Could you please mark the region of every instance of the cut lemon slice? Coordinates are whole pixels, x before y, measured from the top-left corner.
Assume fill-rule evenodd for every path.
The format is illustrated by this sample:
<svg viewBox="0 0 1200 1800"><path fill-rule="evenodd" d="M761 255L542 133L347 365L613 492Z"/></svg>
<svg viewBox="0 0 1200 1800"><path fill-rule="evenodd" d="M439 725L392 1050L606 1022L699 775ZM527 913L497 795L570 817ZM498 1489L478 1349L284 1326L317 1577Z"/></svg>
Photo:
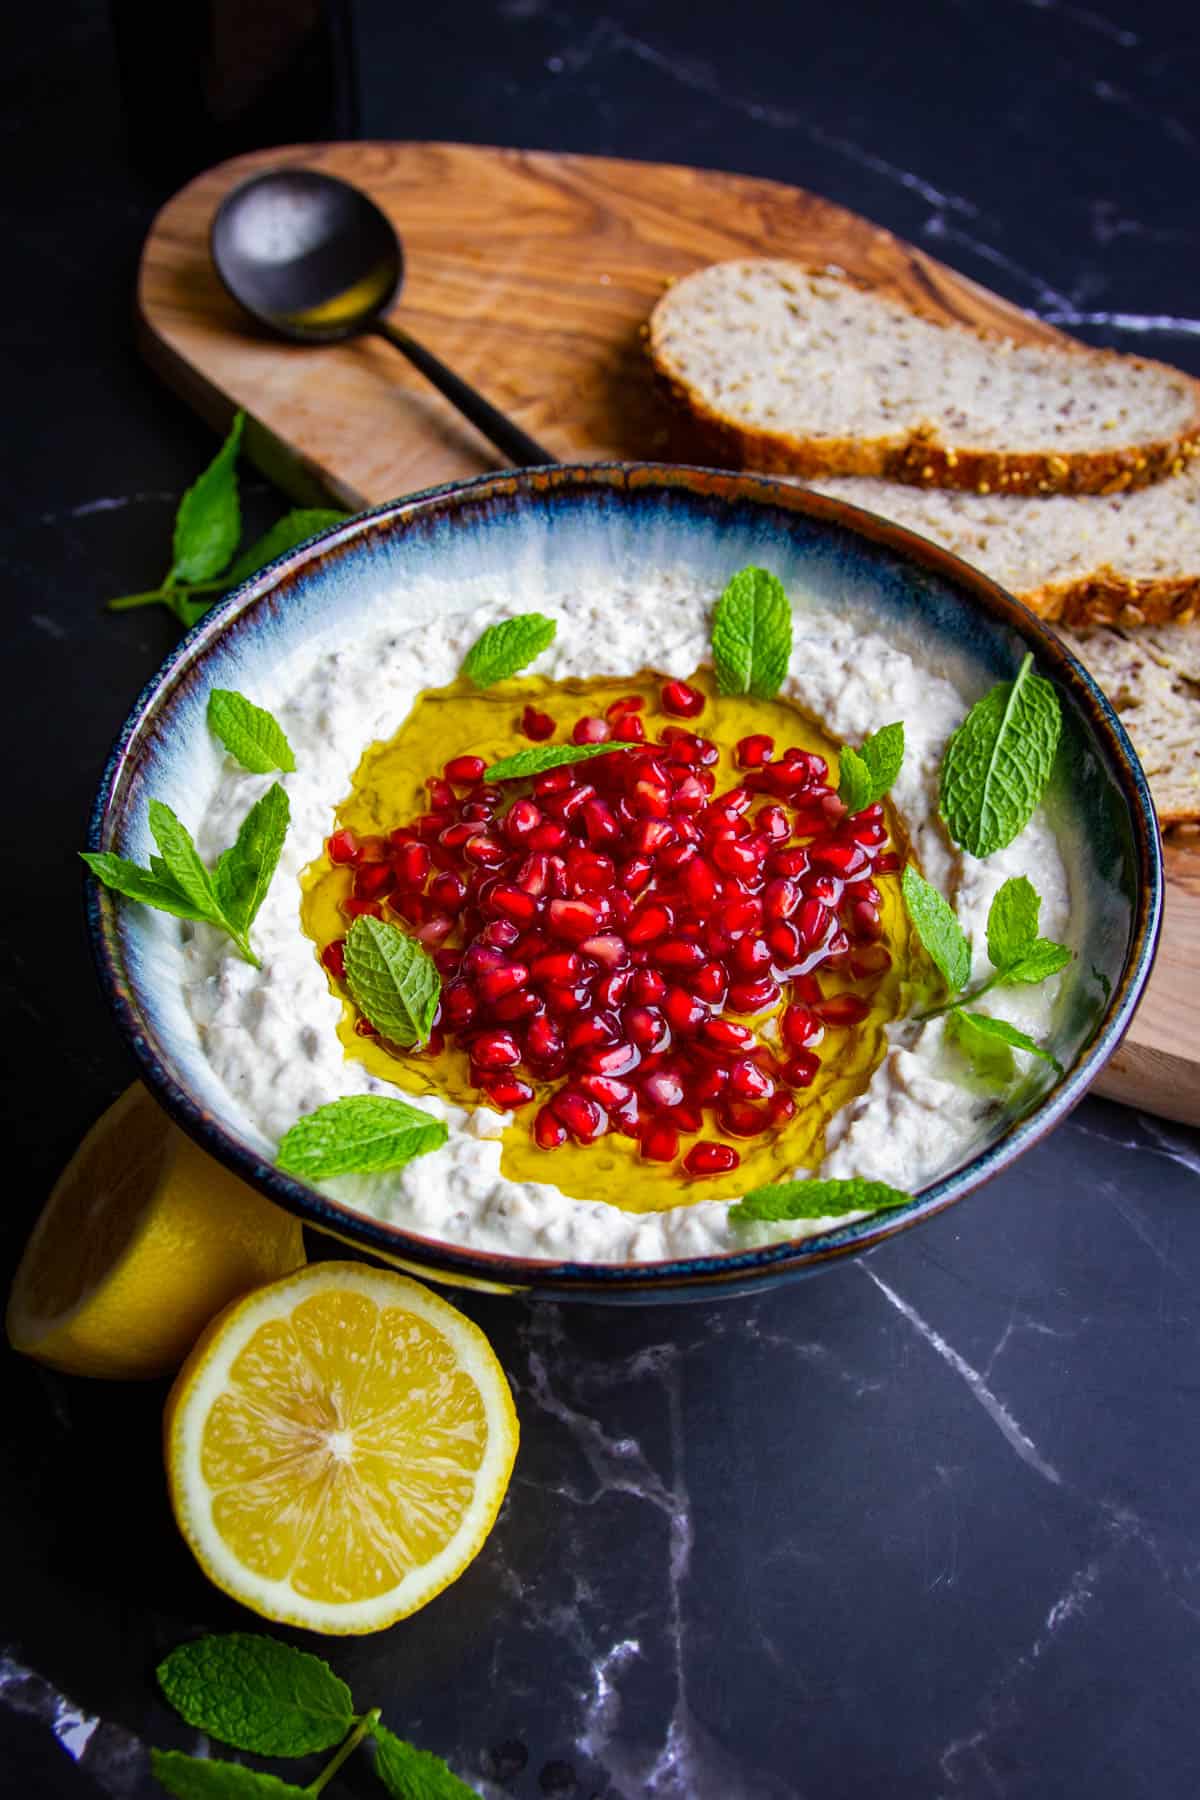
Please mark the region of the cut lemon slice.
<svg viewBox="0 0 1200 1800"><path fill-rule="evenodd" d="M201 1565L214 1584L267 1618L327 1633L364 1633L382 1628L420 1608L459 1576L481 1547L495 1519L508 1484L519 1434L507 1379L483 1333L449 1304L403 1276L353 1263L320 1262L236 1302L212 1323L180 1372L166 1406L166 1461L176 1521Z"/></svg>
<svg viewBox="0 0 1200 1800"><path fill-rule="evenodd" d="M61 1174L35 1226L13 1282L5 1321L13 1347L64 1371L91 1376L148 1378L173 1373L210 1319L236 1297L305 1263L301 1224L225 1170L175 1127L145 1089L135 1083L101 1116Z"/></svg>

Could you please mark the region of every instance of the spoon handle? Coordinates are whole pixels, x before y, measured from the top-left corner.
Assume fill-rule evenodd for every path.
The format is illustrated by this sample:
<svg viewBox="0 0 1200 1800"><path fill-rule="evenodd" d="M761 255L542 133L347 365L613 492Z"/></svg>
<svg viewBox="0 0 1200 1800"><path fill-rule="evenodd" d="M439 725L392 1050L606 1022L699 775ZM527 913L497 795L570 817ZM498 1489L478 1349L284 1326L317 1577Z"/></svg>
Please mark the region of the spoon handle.
<svg viewBox="0 0 1200 1800"><path fill-rule="evenodd" d="M405 331L386 319L376 321L374 329L400 350L479 431L515 465L520 467L543 466L557 462L557 458Z"/></svg>

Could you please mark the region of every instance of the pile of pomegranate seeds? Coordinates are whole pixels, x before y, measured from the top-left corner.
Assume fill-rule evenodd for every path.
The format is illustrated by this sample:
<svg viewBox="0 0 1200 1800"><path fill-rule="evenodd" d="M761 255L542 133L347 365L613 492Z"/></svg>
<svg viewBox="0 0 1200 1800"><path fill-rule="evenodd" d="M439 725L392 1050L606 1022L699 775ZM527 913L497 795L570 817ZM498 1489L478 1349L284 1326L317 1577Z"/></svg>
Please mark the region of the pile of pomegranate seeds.
<svg viewBox="0 0 1200 1800"><path fill-rule="evenodd" d="M629 749L548 770L527 784L487 785L480 757L458 756L428 782L429 810L383 839L340 830L327 841L330 859L354 870L345 916L391 914L431 950L444 984L430 1053L449 1040L465 1048L480 1092L497 1108L519 1110L542 1098L530 1125L534 1142L546 1151L617 1132L635 1139L648 1163L674 1164L683 1138L713 1130L727 1138L752 1139L784 1129L820 1066L814 1048L826 1027L852 1027L867 1017L870 1001L856 993L823 994L817 971L839 971L869 988L891 964L881 938L877 877L898 869L879 804L847 817L821 757L756 734L736 745L737 785L716 793L717 745L687 728L668 724L647 743L641 698L634 694L572 724L573 743L621 742ZM701 1136L681 1159L690 1177L724 1174L739 1165L736 1148ZM675 680L662 689L663 710L677 717L695 717L706 703L698 690ZM328 972L343 979L343 938L322 953ZM766 1043L760 1027L777 1014L779 1035ZM557 723L539 713L534 736Z"/></svg>

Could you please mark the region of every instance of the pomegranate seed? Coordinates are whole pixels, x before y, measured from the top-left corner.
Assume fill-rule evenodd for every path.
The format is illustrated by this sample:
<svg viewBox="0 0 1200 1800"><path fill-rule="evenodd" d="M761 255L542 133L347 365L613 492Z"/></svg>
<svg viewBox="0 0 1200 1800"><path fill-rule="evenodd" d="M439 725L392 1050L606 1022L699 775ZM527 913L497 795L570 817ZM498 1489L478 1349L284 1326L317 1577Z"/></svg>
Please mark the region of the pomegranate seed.
<svg viewBox="0 0 1200 1800"><path fill-rule="evenodd" d="M566 822L572 821L595 795L596 790L590 783L578 782L564 790L547 795L543 802L545 810L554 818Z"/></svg>
<svg viewBox="0 0 1200 1800"><path fill-rule="evenodd" d="M794 921L805 950L811 952L823 944L829 933L833 922L833 916L829 909L813 898L807 898L801 904Z"/></svg>
<svg viewBox="0 0 1200 1800"><path fill-rule="evenodd" d="M566 863L568 886L574 895L587 892L607 892L615 886L616 874L615 865L611 857L592 850L576 849L568 853Z"/></svg>
<svg viewBox="0 0 1200 1800"><path fill-rule="evenodd" d="M641 1155L647 1160L661 1162L672 1162L678 1154L679 1144L679 1134L673 1125L661 1119L652 1121L642 1133L640 1143Z"/></svg>
<svg viewBox="0 0 1200 1800"><path fill-rule="evenodd" d="M341 903L341 910L346 917L353 919L362 916L370 916L381 919L383 915L382 906L376 901L356 899L352 897Z"/></svg>
<svg viewBox="0 0 1200 1800"><path fill-rule="evenodd" d="M785 877L776 877L766 883L762 896L763 918L767 921L787 920L801 902L801 893L797 883Z"/></svg>
<svg viewBox="0 0 1200 1800"><path fill-rule="evenodd" d="M506 852L503 846L495 839L483 833L478 833L469 837L463 846L463 856L478 867L496 868L506 860Z"/></svg>
<svg viewBox="0 0 1200 1800"><path fill-rule="evenodd" d="M417 940L428 947L438 945L454 930L455 921L451 915L433 910L415 932Z"/></svg>
<svg viewBox="0 0 1200 1800"><path fill-rule="evenodd" d="M570 765L562 765L545 771L534 778L533 785L535 794L540 797L558 794L570 788L575 784L576 776Z"/></svg>
<svg viewBox="0 0 1200 1800"><path fill-rule="evenodd" d="M874 860L874 871L876 875L885 875L899 872L902 866L902 860L898 853L891 851L879 856Z"/></svg>
<svg viewBox="0 0 1200 1800"><path fill-rule="evenodd" d="M612 1077L624 1075L636 1068L642 1060L640 1051L633 1045L623 1040L611 1045L578 1052L573 1060L576 1067L591 1074Z"/></svg>
<svg viewBox="0 0 1200 1800"><path fill-rule="evenodd" d="M870 860L861 845L854 843L845 844L825 842L811 844L809 853L812 866L845 879L850 875L867 867Z"/></svg>
<svg viewBox="0 0 1200 1800"><path fill-rule="evenodd" d="M474 989L464 981L458 980L449 984L442 992L442 1005L447 1024L456 1032L463 1032L477 1015L478 1003Z"/></svg>
<svg viewBox="0 0 1200 1800"><path fill-rule="evenodd" d="M327 843L327 850L330 861L336 865L354 864L358 859L361 848L356 833L346 827L332 833Z"/></svg>
<svg viewBox="0 0 1200 1800"><path fill-rule="evenodd" d="M649 858L640 855L632 857L620 865L617 872L619 885L627 894L635 894L641 891L652 878L654 873L654 866Z"/></svg>
<svg viewBox="0 0 1200 1800"><path fill-rule="evenodd" d="M882 935L882 925L878 907L865 900L855 900L850 909L850 926L855 935L866 942L873 942Z"/></svg>
<svg viewBox="0 0 1200 1800"><path fill-rule="evenodd" d="M783 1042L792 1051L802 1049L820 1036L821 1026L814 1013L805 1006L792 1004L784 1012L780 1021L780 1031Z"/></svg>
<svg viewBox="0 0 1200 1800"><path fill-rule="evenodd" d="M529 978L529 969L522 964L510 962L499 968L485 972L479 976L476 983L478 994L485 1004L493 1004L514 990L525 986Z"/></svg>
<svg viewBox="0 0 1200 1800"><path fill-rule="evenodd" d="M728 1090L731 1095L742 1100L768 1099L775 1093L775 1082L770 1074L751 1058L747 1057L734 1062L729 1071Z"/></svg>
<svg viewBox="0 0 1200 1800"><path fill-rule="evenodd" d="M556 850L567 841L568 833L564 825L554 820L545 820L530 832L527 841L532 851L540 852L551 852Z"/></svg>
<svg viewBox="0 0 1200 1800"><path fill-rule="evenodd" d="M580 1142L591 1142L605 1131L607 1122L604 1110L584 1092L577 1088L567 1087L560 1090L550 1102L552 1113L566 1128L570 1135Z"/></svg>
<svg viewBox="0 0 1200 1800"><path fill-rule="evenodd" d="M705 962L704 952L700 945L688 939L677 937L658 941L653 947L653 960L659 968L675 974L695 971Z"/></svg>
<svg viewBox="0 0 1200 1800"><path fill-rule="evenodd" d="M572 741L576 744L587 744L608 741L613 734L611 725L604 719L592 715L577 720L572 732Z"/></svg>
<svg viewBox="0 0 1200 1800"><path fill-rule="evenodd" d="M462 960L462 954L460 950L446 947L434 951L433 958L435 966L442 977L448 981L456 977L459 973Z"/></svg>
<svg viewBox="0 0 1200 1800"><path fill-rule="evenodd" d="M645 1053L654 1053L669 1047L671 1040L670 1029L661 1011L651 1006L627 1005L621 1015L622 1028L629 1040Z"/></svg>
<svg viewBox="0 0 1200 1800"><path fill-rule="evenodd" d="M717 1108L717 1126L728 1135L739 1137L751 1137L759 1135L765 1129L766 1119L764 1110L746 1101L725 1097Z"/></svg>
<svg viewBox="0 0 1200 1800"><path fill-rule="evenodd" d="M762 975L771 961L770 950L764 938L746 933L733 944L730 954L731 970L745 977L756 977Z"/></svg>
<svg viewBox="0 0 1200 1800"><path fill-rule="evenodd" d="M321 953L321 961L327 972L337 980L344 980L345 972L344 956L345 938L339 938L329 943Z"/></svg>
<svg viewBox="0 0 1200 1800"><path fill-rule="evenodd" d="M791 828L784 810L775 804L762 807L755 816L755 828L775 844L785 842L791 834Z"/></svg>
<svg viewBox="0 0 1200 1800"><path fill-rule="evenodd" d="M531 972L533 981L540 986L546 983L567 984L575 982L583 970L582 958L574 951L552 950L536 958L532 963Z"/></svg>
<svg viewBox="0 0 1200 1800"><path fill-rule="evenodd" d="M598 798L587 800L582 810L584 826L589 841L593 844L612 843L620 837L620 827L611 809L606 802Z"/></svg>
<svg viewBox="0 0 1200 1800"><path fill-rule="evenodd" d="M588 1074L579 1078L577 1085L587 1096L595 1101L607 1112L615 1112L627 1106L634 1097L634 1091L628 1082L601 1074Z"/></svg>
<svg viewBox="0 0 1200 1800"><path fill-rule="evenodd" d="M627 715L616 723L613 728L613 737L619 741L628 742L643 742L646 738L645 726L641 718L633 715Z"/></svg>
<svg viewBox="0 0 1200 1800"><path fill-rule="evenodd" d="M566 1128L554 1115L548 1107L543 1107L536 1116L534 1126L534 1138L539 1148L549 1150L561 1147L566 1142L567 1134Z"/></svg>
<svg viewBox="0 0 1200 1800"><path fill-rule="evenodd" d="M674 825L667 819L640 818L629 833L629 841L634 851L643 855L651 856L674 842L677 834Z"/></svg>
<svg viewBox="0 0 1200 1800"><path fill-rule="evenodd" d="M499 882L491 890L487 897L487 910L518 927L529 927L538 916L539 901L521 886L506 882Z"/></svg>
<svg viewBox="0 0 1200 1800"><path fill-rule="evenodd" d="M620 936L613 934L601 934L582 940L580 947L582 953L609 970L618 969L629 961L629 953L625 942Z"/></svg>
<svg viewBox="0 0 1200 1800"><path fill-rule="evenodd" d="M569 1017L581 1013L590 1003L590 989L585 985L572 986L551 984L544 989L544 997L548 1010L557 1017Z"/></svg>
<svg viewBox="0 0 1200 1800"><path fill-rule="evenodd" d="M759 929L763 921L763 903L758 897L750 896L731 900L720 907L719 918L721 928L732 940L747 932Z"/></svg>
<svg viewBox="0 0 1200 1800"><path fill-rule="evenodd" d="M693 992L710 1007L719 1008L724 1005L729 986L729 978L725 966L720 961L709 961L698 969L690 984Z"/></svg>
<svg viewBox="0 0 1200 1800"><path fill-rule="evenodd" d="M613 1010L621 1006L628 996L634 973L633 968L620 968L603 975L596 983L594 991L595 1004L602 1009Z"/></svg>
<svg viewBox="0 0 1200 1800"><path fill-rule="evenodd" d="M477 1035L470 1044L471 1061L479 1068L485 1070L500 1070L514 1067L521 1059L521 1051L512 1033L505 1031L485 1031Z"/></svg>
<svg viewBox="0 0 1200 1800"><path fill-rule="evenodd" d="M770 876L777 876L793 879L806 873L809 866L808 850L799 846L770 852L766 860L766 873Z"/></svg>
<svg viewBox="0 0 1200 1800"><path fill-rule="evenodd" d="M805 953L798 929L793 922L781 922L770 927L766 933L767 942L772 954L773 963L778 971L786 973L797 967L804 957Z"/></svg>
<svg viewBox="0 0 1200 1800"><path fill-rule="evenodd" d="M705 697L699 690L680 680L673 680L666 683L661 690L661 703L664 711L674 716L683 717L694 717L704 709Z"/></svg>
<svg viewBox="0 0 1200 1800"><path fill-rule="evenodd" d="M569 1051L585 1051L610 1045L618 1039L618 1024L611 1015L599 1012L591 1012L571 1026L566 1035L566 1044Z"/></svg>
<svg viewBox="0 0 1200 1800"><path fill-rule="evenodd" d="M742 768L759 767L769 762L774 754L775 746L773 737L762 734L755 734L739 740L736 747L737 764Z"/></svg>
<svg viewBox="0 0 1200 1800"><path fill-rule="evenodd" d="M650 943L664 936L674 926L674 914L671 907L650 899L638 908L626 931L626 940L631 945Z"/></svg>
<svg viewBox="0 0 1200 1800"><path fill-rule="evenodd" d="M707 1054L724 1055L742 1055L754 1045L754 1035L748 1028L723 1018L705 1020L699 1027L701 1046Z"/></svg>
<svg viewBox="0 0 1200 1800"><path fill-rule="evenodd" d="M481 1089L497 1107L503 1110L516 1110L530 1103L534 1097L534 1089L529 1083L514 1075L504 1072L481 1075L480 1082Z"/></svg>
<svg viewBox="0 0 1200 1800"><path fill-rule="evenodd" d="M756 834L744 839L727 836L720 837L714 842L711 853L713 861L722 872L744 879L753 879L761 873L767 848L767 841Z"/></svg>
<svg viewBox="0 0 1200 1800"><path fill-rule="evenodd" d="M555 722L551 716L536 709L530 704L523 709L521 721L521 730L524 735L534 741L543 741L553 736L556 727Z"/></svg>
<svg viewBox="0 0 1200 1800"><path fill-rule="evenodd" d="M627 715L641 712L645 704L643 697L636 695L631 695L619 698L611 703L606 709L606 717L610 722L615 723Z"/></svg>
<svg viewBox="0 0 1200 1800"><path fill-rule="evenodd" d="M708 790L696 774L687 771L679 782L674 786L671 803L674 813L694 814L698 812L707 804Z"/></svg>
<svg viewBox="0 0 1200 1800"><path fill-rule="evenodd" d="M543 1015L532 1019L525 1032L525 1053L530 1060L540 1066L555 1063L564 1056L564 1043L562 1035L552 1020Z"/></svg>
<svg viewBox="0 0 1200 1800"><path fill-rule="evenodd" d="M718 1063L694 1064L688 1075L688 1091L693 1102L701 1105L713 1102L723 1093L728 1081L728 1066Z"/></svg>
<svg viewBox="0 0 1200 1800"><path fill-rule="evenodd" d="M740 1159L736 1150L729 1146L702 1139L690 1149L683 1160L683 1168L689 1175L700 1176L730 1172L738 1166Z"/></svg>
<svg viewBox="0 0 1200 1800"><path fill-rule="evenodd" d="M482 756L462 755L451 760L444 765L443 773L446 780L456 785L470 785L482 780L487 766Z"/></svg>
<svg viewBox="0 0 1200 1800"><path fill-rule="evenodd" d="M354 879L353 894L355 898L366 900L382 899L392 892L396 885L396 872L389 863L362 864L357 868Z"/></svg>
<svg viewBox="0 0 1200 1800"><path fill-rule="evenodd" d="M788 1086L794 1088L806 1088L811 1084L820 1067L819 1057L809 1051L798 1051L783 1064L780 1076Z"/></svg>
<svg viewBox="0 0 1200 1800"><path fill-rule="evenodd" d="M359 1017L355 1022L354 1030L357 1035L366 1039L377 1039L380 1035L376 1027L364 1017Z"/></svg>
<svg viewBox="0 0 1200 1800"><path fill-rule="evenodd" d="M892 958L888 950L881 944L867 944L858 950L850 965L850 971L854 979L861 980L880 976L891 967Z"/></svg>
<svg viewBox="0 0 1200 1800"><path fill-rule="evenodd" d="M522 796L513 802L501 822L501 830L508 841L516 846L522 844L542 821L541 811L531 799Z"/></svg>
<svg viewBox="0 0 1200 1800"><path fill-rule="evenodd" d="M710 1019L708 1009L702 1001L682 988L670 986L662 998L662 1010L672 1031L680 1035L693 1032Z"/></svg>
<svg viewBox="0 0 1200 1800"><path fill-rule="evenodd" d="M754 979L734 982L730 984L726 1003L730 1011L751 1016L760 1014L775 1007L781 998L781 989L769 975Z"/></svg>
<svg viewBox="0 0 1200 1800"><path fill-rule="evenodd" d="M594 936L607 923L611 910L610 903L602 896L594 895L589 897L556 898L549 901L547 908L547 926L554 937L577 943L590 936Z"/></svg>
<svg viewBox="0 0 1200 1800"><path fill-rule="evenodd" d="M857 995L841 994L822 1001L813 1009L821 1023L832 1027L841 1028L852 1026L865 1020L870 1010L869 1003Z"/></svg>
<svg viewBox="0 0 1200 1800"><path fill-rule="evenodd" d="M478 942L503 951L511 950L520 937L520 932L515 924L505 918L498 918L490 921L479 934Z"/></svg>
<svg viewBox="0 0 1200 1800"><path fill-rule="evenodd" d="M364 836L360 841L359 862L372 864L387 861L393 852L389 838L379 834Z"/></svg>
<svg viewBox="0 0 1200 1800"><path fill-rule="evenodd" d="M780 1128L795 1117L798 1110L796 1103L787 1093L776 1092L767 1103L766 1112L769 1127Z"/></svg>
<svg viewBox="0 0 1200 1800"><path fill-rule="evenodd" d="M456 822L446 827L440 833L436 841L447 850L456 853L461 852L468 839L477 835L476 827L470 823Z"/></svg>
<svg viewBox="0 0 1200 1800"><path fill-rule="evenodd" d="M642 817L665 819L671 811L673 795L668 781L644 776L632 784L629 794L629 803L635 813Z"/></svg>
<svg viewBox="0 0 1200 1800"><path fill-rule="evenodd" d="M443 778L431 777L426 780L425 785L429 793L431 810L447 812L456 806L456 798L449 782Z"/></svg>
<svg viewBox="0 0 1200 1800"><path fill-rule="evenodd" d="M630 999L641 1005L654 1005L661 1001L667 990L667 984L663 976L656 970L644 966L634 972L630 990Z"/></svg>
<svg viewBox="0 0 1200 1800"><path fill-rule="evenodd" d="M506 1024L510 1024L540 1016L545 1010L544 1003L529 986L520 986L491 1003L489 1009L492 1019ZM485 995L488 976L480 979L480 993Z"/></svg>
<svg viewBox="0 0 1200 1800"><path fill-rule="evenodd" d="M697 859L698 854L691 841L683 840L669 845L660 852L658 859L658 871L663 876L679 875L684 870L690 868ZM677 823L677 829L686 822L680 818Z"/></svg>
<svg viewBox="0 0 1200 1800"><path fill-rule="evenodd" d="M839 878L830 874L810 874L804 885L806 896L831 909L835 908L841 901L845 885Z"/></svg>
<svg viewBox="0 0 1200 1800"><path fill-rule="evenodd" d="M647 1103L657 1110L666 1110L681 1103L684 1098L684 1086L678 1075L666 1070L656 1070L642 1078L639 1089Z"/></svg>
<svg viewBox="0 0 1200 1800"><path fill-rule="evenodd" d="M695 907L704 907L716 897L719 887L719 878L711 863L704 857L698 855L688 863L681 873L680 886L689 903Z"/></svg>
<svg viewBox="0 0 1200 1800"><path fill-rule="evenodd" d="M464 970L468 975L475 976L481 973L503 967L509 959L505 953L506 945L487 944L480 938L472 942L464 954Z"/></svg>
<svg viewBox="0 0 1200 1800"><path fill-rule="evenodd" d="M430 812L420 815L413 823L413 831L420 840L432 843L440 840L441 835L451 822L451 816L447 813Z"/></svg>

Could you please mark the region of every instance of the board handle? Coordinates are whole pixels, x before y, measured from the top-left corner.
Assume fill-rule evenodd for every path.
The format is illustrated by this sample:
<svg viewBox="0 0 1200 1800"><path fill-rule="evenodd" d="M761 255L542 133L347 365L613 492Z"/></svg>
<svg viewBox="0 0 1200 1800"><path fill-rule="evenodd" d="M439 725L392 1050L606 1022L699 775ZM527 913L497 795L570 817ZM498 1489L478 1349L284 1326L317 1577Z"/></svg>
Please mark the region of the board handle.
<svg viewBox="0 0 1200 1800"><path fill-rule="evenodd" d="M558 459L407 332L388 320L379 320L373 328L391 343L514 465L520 467L539 467L555 463Z"/></svg>

